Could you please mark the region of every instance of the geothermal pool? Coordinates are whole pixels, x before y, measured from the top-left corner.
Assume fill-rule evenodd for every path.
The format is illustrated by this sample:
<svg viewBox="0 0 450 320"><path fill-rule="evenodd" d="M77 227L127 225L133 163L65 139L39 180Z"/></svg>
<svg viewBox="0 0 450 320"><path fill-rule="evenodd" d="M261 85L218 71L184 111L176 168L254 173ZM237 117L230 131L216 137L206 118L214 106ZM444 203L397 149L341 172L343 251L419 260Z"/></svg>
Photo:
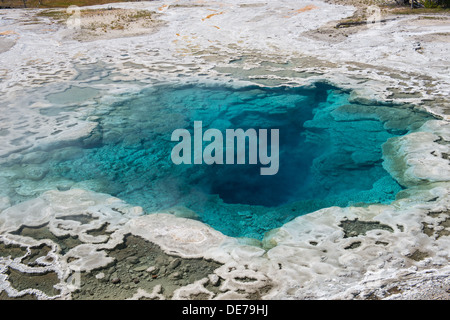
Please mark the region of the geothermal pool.
<svg viewBox="0 0 450 320"><path fill-rule="evenodd" d="M327 84L319 83L308 87L267 87L251 86L236 88L219 85L187 85L165 84L153 86L111 105L94 107L89 117L99 124L88 143L75 143L48 150L45 160L39 161L40 183L62 178L69 182L65 188L84 188L117 196L133 205L142 206L147 213L165 211L181 216L198 219L229 236L260 238L269 230L277 227L300 215L329 206L366 205L370 203L389 203L402 188L383 168L382 144L392 137L405 134L421 125L428 117L405 106L396 106L386 103L363 104L350 100L350 93ZM215 129L224 132L228 129L279 129L279 171L273 175L260 175L261 164L194 164L174 164L171 159L171 151L178 142L170 140L174 129L185 129L193 133L194 121L201 121L204 130ZM45 111L56 116L64 110L56 106ZM24 161L16 168L23 169L31 165ZM209 144L204 141L203 149Z"/></svg>

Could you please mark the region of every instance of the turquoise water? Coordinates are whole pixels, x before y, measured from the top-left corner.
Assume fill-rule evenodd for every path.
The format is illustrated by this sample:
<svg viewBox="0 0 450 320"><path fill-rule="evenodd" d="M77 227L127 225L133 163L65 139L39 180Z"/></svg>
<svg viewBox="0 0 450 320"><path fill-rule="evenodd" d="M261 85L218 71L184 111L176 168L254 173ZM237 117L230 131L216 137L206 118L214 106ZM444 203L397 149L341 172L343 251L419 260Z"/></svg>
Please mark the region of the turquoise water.
<svg viewBox="0 0 450 320"><path fill-rule="evenodd" d="M420 125L424 120L422 115L386 104L366 105L349 102L349 93L324 83L310 88L262 88L254 86L237 89L221 86L187 86L161 85L145 90L141 94L107 108L98 108L93 115L98 117L99 128L90 144L72 146L76 151L69 152L53 151L59 155L48 163L49 172L46 177L62 177L78 182L79 186L114 195L132 204L141 206L149 213L183 207L193 210L198 214L197 218L228 235L261 238L266 231L279 226L297 216L325 207L334 206L363 205L367 203L389 203L401 188L382 167L381 146L390 137L404 134ZM280 141L279 168L277 175L263 176L259 174L261 165L239 164L231 165L173 164L170 158L171 150L177 143L170 140L174 129L185 128L193 132L193 121L202 121L204 129L213 128L223 131L230 128L279 129Z"/></svg>

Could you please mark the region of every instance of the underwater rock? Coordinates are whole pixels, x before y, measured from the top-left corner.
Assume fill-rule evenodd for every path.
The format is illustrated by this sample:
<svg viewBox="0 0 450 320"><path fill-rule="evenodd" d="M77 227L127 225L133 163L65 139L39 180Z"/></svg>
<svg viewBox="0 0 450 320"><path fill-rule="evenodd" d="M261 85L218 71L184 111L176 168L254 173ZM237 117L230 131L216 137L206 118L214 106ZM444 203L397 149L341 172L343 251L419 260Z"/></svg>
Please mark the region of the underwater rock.
<svg viewBox="0 0 450 320"><path fill-rule="evenodd" d="M199 215L194 211L187 208L183 206L178 206L164 210L165 211L170 214L174 214L177 217L192 219L198 219L199 217Z"/></svg>
<svg viewBox="0 0 450 320"><path fill-rule="evenodd" d="M300 215L330 206L345 206L357 203L389 203L402 188L382 167L382 144L387 140L417 127L428 119L428 115L393 104L365 105L350 103L350 93L325 83L315 83L309 87L220 86L191 84L162 84L147 88L136 95L123 95L120 100L91 110L88 118L98 125L87 136L102 134L101 141L89 148L80 148L80 139L47 150L49 160L40 165L49 169L39 184L22 180L14 191L19 201L36 196L45 191L56 187L60 190L80 188L114 195L149 212L166 213L181 217L200 220L229 236L261 240L264 233ZM248 163L241 165L174 164L169 156L175 144L170 138L175 129L190 133L195 122L201 122L205 130L216 129L223 133L230 129L275 129L279 130L279 171L273 176L260 176L260 166ZM74 182L61 185L54 182L58 178ZM12 168L17 180L23 172Z"/></svg>
<svg viewBox="0 0 450 320"><path fill-rule="evenodd" d="M449 46L435 30L448 28L441 19L419 19L414 15L384 23L381 33L372 28L329 37L333 42L318 40L317 27L328 36L327 23L351 16L356 8L316 2L318 10L298 10L298 1L240 3L233 1L203 5L181 2L164 8L165 32L99 42L73 41L73 34L53 23L47 37L36 36L34 26L26 21L21 10L11 10L11 19L2 19L21 36L8 35L2 58L1 107L7 110L0 117L8 129L0 129L1 195L4 207L0 214L0 247L6 251L0 258L0 297L50 299L91 298L178 299L315 299L384 299L419 298L442 287L443 297L448 298L450 271L448 266L449 228L448 142L441 124L431 121L415 132L423 123L410 113L413 107L397 108L378 101L393 94L406 102L422 102L421 108L448 120L448 71L440 58ZM98 106L78 105L74 116L65 105L50 109L48 101L68 104L99 96L106 87L118 95L128 96L138 85L186 78L190 76L241 87L240 79L268 86L315 86L313 81L328 81L359 89L338 104L340 93L318 98L323 106L338 106L328 114L319 112L306 123L305 140L328 147L330 138L338 144L313 158L313 177L320 185L308 195L321 195L326 190L337 197L289 203L308 189L289 196L286 191L296 189L287 181L293 171L279 181L287 188L279 193L258 182L246 186L263 186L247 206L241 204L251 193L237 192L228 179L216 181L220 187L202 190L186 187L214 174L201 170L180 170L167 167L165 143L153 144L157 137L168 142L167 134L176 128L188 128L191 118L201 118L209 127L252 126L257 119L262 126L278 126L268 118L287 114L290 121L301 117L292 106L315 104L315 100L295 94L282 101L260 88L236 94L213 92L196 96L189 90L179 95L167 91L168 99L151 92L152 98L134 106L127 98L110 108L113 97L100 98ZM123 257L136 249L125 245L132 240L162 259L153 259L166 265L170 255L178 255L183 267L188 256L192 278L178 287L163 274L167 268L161 264L161 273L151 278L155 286L141 287L145 281L126 283L129 264ZM262 237L264 248L226 236L201 221L194 225L163 210L181 204L196 213L203 222L218 226L228 235ZM46 157L52 168L38 184L24 173L13 166L41 160L18 152L55 151ZM119 276L123 282L111 291L88 285L90 269L102 264L109 284L110 275ZM411 37L421 38L423 59L411 59ZM119 198L74 189L65 191L71 182L80 183L74 186L112 194ZM65 148L76 143L91 147L88 152L74 149L59 153L54 148ZM166 100L171 106L188 106L181 110L158 109L158 100ZM162 214L156 218L143 217L144 209L123 203L144 205L146 211ZM211 19L198 19L216 9L225 11ZM156 1L138 4L152 10L161 6ZM33 276L50 282L44 286L33 286ZM78 275L87 289L76 293ZM207 270L194 274L199 259ZM361 165L372 168L367 175L357 171ZM384 167L405 189L401 189L380 164L384 159ZM201 259L205 256L221 262L221 266ZM379 145L388 139L383 158ZM233 176L230 171L221 171L220 177ZM273 207L269 209L254 208L253 204ZM164 176L164 169L174 173L174 177ZM144 237L160 243L163 251ZM201 100L219 102L211 107ZM144 136L152 143L139 143ZM187 176L189 181L179 181L179 176ZM385 205L367 205L375 200ZM186 14L195 6L196 15ZM348 189L357 182L358 191ZM95 248L100 254L88 257ZM9 47L12 36L17 46ZM42 21L35 25L42 32ZM154 48L146 48L150 40Z"/></svg>

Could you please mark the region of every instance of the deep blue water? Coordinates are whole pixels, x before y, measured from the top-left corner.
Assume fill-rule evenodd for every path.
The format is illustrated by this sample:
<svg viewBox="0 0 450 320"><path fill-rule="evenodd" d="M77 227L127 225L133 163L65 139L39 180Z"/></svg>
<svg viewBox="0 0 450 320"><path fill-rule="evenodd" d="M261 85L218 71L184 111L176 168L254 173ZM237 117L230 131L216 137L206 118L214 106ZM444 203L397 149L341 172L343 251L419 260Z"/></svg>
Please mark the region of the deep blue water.
<svg viewBox="0 0 450 320"><path fill-rule="evenodd" d="M150 213L177 206L189 208L198 213L199 219L228 235L261 238L265 232L282 224L299 215L325 207L370 203L387 203L395 199L395 194L402 189L382 167L381 146L389 137L404 134L424 119L408 110L398 109L386 104L364 105L350 103L348 93L326 84L318 84L310 88L271 88L247 87L236 89L220 86L184 86L162 85L144 91L139 95L107 108L98 108L99 138L73 156L61 157L50 165L50 175L61 176L80 182L85 187L112 194L144 209ZM278 174L270 176L259 175L261 164L208 165L204 164L174 165L170 158L171 149L178 143L170 140L173 129L187 128L192 134L194 121L202 121L204 129L215 128L224 133L226 129L279 129L280 145Z"/></svg>

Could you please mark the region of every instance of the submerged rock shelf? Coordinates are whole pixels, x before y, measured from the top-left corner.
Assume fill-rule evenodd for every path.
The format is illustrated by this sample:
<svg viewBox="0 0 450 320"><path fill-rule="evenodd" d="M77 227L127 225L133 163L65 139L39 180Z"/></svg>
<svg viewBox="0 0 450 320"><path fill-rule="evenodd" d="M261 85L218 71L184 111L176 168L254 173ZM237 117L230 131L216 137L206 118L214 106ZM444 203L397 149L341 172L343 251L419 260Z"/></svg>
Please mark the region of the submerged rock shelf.
<svg viewBox="0 0 450 320"><path fill-rule="evenodd" d="M0 299L428 299L450 299L450 242L449 97L448 53L448 17L447 13L399 15L385 7L382 23L335 29L341 19L358 19L368 7L352 0L358 8L328 2L289 0L267 2L226 0L199 4L184 0L167 0L163 6L158 1L111 4L83 9L81 29L70 30L55 10L10 10L0 13L0 93ZM170 158L172 130L185 128L193 135L193 121L201 121L204 129L268 128L280 130L279 174L263 177L258 172L263 165L174 165ZM126 27L102 28L116 12L138 19Z"/></svg>

